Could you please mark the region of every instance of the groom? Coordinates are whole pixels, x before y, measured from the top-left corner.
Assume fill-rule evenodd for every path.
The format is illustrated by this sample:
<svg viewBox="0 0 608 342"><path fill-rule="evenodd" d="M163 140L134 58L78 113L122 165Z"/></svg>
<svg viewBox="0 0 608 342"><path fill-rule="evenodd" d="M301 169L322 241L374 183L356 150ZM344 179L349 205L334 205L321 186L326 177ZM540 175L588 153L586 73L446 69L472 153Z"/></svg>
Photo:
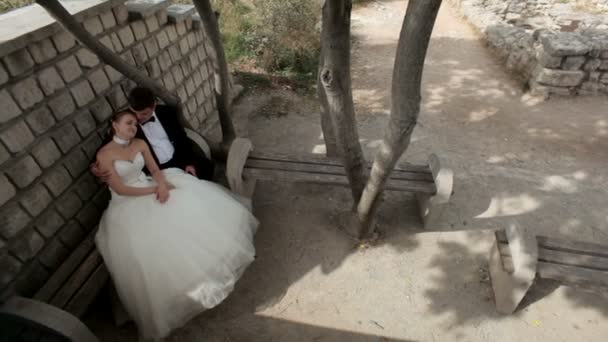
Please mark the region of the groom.
<svg viewBox="0 0 608 342"><path fill-rule="evenodd" d="M178 120L176 109L170 106L162 105L157 105L155 96L149 88L141 87L136 87L128 94L129 110L135 114L140 124L135 137L145 141L150 148L155 160L161 169L176 167L200 179L211 180L213 176L214 166L213 162L203 156L195 155L192 144ZM92 173L103 180L109 175L109 171L99 169L96 162L91 168Z"/></svg>

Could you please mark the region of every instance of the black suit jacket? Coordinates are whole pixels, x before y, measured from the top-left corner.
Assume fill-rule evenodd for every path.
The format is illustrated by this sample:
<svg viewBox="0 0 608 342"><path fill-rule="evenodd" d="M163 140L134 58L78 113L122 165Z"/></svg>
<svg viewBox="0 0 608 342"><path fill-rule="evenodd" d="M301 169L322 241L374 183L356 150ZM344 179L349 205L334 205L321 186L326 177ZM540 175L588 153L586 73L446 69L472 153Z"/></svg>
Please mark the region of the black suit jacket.
<svg viewBox="0 0 608 342"><path fill-rule="evenodd" d="M171 107L163 105L157 105L155 110L156 116L167 134L170 141L173 145L175 151L171 163L174 166L184 169L186 166L195 164L193 160L194 156L191 143L186 134L183 128L179 123L175 109ZM140 126L135 137L144 140L149 146L153 156L157 164L161 165L150 143Z"/></svg>
<svg viewBox="0 0 608 342"><path fill-rule="evenodd" d="M196 153L193 148L193 144L187 136L185 131L179 121L175 107L163 105L157 105L155 109L156 116L164 129L170 141L174 147L174 154L172 159L163 165L159 163L158 159L153 149L140 126L135 137L145 141L148 145L156 162L161 168L168 167L177 167L183 169L187 166L194 166L196 170L198 178L211 180L213 173L213 163L204 156ZM144 172L149 173L146 168Z"/></svg>

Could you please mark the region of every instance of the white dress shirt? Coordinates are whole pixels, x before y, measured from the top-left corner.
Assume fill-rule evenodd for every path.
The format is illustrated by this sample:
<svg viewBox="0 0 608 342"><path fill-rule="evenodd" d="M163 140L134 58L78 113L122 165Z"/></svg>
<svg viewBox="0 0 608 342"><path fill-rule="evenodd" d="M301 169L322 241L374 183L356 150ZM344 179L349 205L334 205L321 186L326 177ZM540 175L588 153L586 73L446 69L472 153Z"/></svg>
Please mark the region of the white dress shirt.
<svg viewBox="0 0 608 342"><path fill-rule="evenodd" d="M155 122L149 121L141 125L140 126L144 134L148 140L160 164L163 164L171 160L174 154L175 150L173 145L169 139L166 132L155 113L151 114L155 118Z"/></svg>

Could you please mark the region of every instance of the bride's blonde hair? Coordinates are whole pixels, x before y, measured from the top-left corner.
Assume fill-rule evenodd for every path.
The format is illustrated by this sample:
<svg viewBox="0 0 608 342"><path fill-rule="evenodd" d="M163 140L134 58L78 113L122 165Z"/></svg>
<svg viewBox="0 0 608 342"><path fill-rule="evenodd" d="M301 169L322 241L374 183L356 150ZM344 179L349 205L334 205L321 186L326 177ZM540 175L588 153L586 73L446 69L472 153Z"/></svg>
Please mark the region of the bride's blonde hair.
<svg viewBox="0 0 608 342"><path fill-rule="evenodd" d="M105 135L103 138L101 143L95 152L92 162L93 163L96 161L96 157L100 149L104 146L111 142L115 133L111 123L118 121L124 116L129 114L136 117L135 113L132 112L129 108L125 108L125 109L117 111L111 116L108 122L108 127Z"/></svg>
<svg viewBox="0 0 608 342"><path fill-rule="evenodd" d="M126 109L118 111L115 114L114 113L110 119L109 124L107 135L109 135L110 140L114 135L115 133L112 123L117 122L123 117L127 115L131 115L137 118L135 113L130 110L130 109L126 108Z"/></svg>
<svg viewBox="0 0 608 342"><path fill-rule="evenodd" d="M132 115L136 117L135 113L132 112L129 108L125 108L125 109L115 112L110 118L108 123L108 127L105 135L99 148L103 147L104 146L112 140L115 133L112 123L116 122L126 115Z"/></svg>

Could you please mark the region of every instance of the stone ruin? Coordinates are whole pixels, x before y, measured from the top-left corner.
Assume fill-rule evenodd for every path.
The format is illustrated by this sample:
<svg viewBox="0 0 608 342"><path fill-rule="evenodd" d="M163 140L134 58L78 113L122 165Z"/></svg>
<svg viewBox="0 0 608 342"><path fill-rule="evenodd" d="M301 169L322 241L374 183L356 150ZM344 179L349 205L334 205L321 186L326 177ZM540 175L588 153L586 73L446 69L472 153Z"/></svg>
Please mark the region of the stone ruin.
<svg viewBox="0 0 608 342"><path fill-rule="evenodd" d="M508 69L514 71L531 93L547 97L554 95L570 96L577 95L608 95L608 0L449 0L457 7L470 23L484 35L488 44L505 62Z"/></svg>

